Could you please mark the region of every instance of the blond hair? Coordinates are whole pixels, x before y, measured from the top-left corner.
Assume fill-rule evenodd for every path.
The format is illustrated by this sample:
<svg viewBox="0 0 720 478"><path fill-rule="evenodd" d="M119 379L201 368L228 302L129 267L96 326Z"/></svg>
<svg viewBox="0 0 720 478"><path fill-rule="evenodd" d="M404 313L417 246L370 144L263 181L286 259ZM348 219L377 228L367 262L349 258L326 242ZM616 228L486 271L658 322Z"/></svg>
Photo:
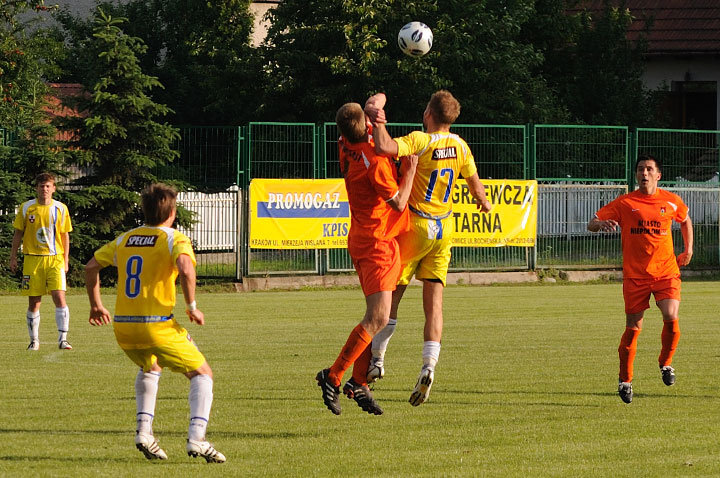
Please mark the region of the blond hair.
<svg viewBox="0 0 720 478"><path fill-rule="evenodd" d="M439 90L432 95L427 107L434 120L438 123L444 125L450 125L454 123L460 114L460 104L456 98L447 90Z"/></svg>
<svg viewBox="0 0 720 478"><path fill-rule="evenodd" d="M338 109L336 116L336 123L343 137L350 143L356 143L364 141L367 133L366 121L364 112L360 104L356 103L347 103Z"/></svg>

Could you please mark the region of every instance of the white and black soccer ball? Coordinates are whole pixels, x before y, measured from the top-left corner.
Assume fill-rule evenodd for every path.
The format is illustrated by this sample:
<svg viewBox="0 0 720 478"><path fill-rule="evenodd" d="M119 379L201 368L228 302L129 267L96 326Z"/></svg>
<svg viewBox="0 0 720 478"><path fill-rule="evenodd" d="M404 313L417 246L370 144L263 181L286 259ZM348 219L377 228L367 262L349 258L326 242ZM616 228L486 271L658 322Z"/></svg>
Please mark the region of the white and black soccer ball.
<svg viewBox="0 0 720 478"><path fill-rule="evenodd" d="M422 56L429 52L432 47L433 38L433 34L430 28L422 22L414 21L403 26L398 33L398 45L402 52L409 56L416 57Z"/></svg>

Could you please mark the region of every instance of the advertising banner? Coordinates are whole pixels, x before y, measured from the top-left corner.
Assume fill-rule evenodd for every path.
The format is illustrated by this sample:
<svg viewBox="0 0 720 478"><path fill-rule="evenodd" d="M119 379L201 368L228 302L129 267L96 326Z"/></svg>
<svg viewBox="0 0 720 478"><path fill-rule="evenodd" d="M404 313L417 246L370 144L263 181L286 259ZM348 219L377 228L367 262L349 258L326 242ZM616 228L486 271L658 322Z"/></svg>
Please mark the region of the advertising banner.
<svg viewBox="0 0 720 478"><path fill-rule="evenodd" d="M253 179L250 185L250 247L260 249L315 249L346 248L350 224L350 209L343 179ZM493 247L510 246L531 247L535 245L537 214L537 182L524 180L482 180L493 208L490 213L480 213L464 180L457 180L452 195L455 232L453 236L453 245L463 247Z"/></svg>
<svg viewBox="0 0 720 478"><path fill-rule="evenodd" d="M510 246L531 247L535 245L537 224L537 182L533 180L481 180L485 187L487 196L493 207L490 213L480 213L464 180L460 179L455 184L452 196L455 231L453 237L453 245L465 247L491 247Z"/></svg>
<svg viewBox="0 0 720 478"><path fill-rule="evenodd" d="M346 248L350 222L349 204L343 179L252 179L250 186L250 247L268 249L313 249Z"/></svg>

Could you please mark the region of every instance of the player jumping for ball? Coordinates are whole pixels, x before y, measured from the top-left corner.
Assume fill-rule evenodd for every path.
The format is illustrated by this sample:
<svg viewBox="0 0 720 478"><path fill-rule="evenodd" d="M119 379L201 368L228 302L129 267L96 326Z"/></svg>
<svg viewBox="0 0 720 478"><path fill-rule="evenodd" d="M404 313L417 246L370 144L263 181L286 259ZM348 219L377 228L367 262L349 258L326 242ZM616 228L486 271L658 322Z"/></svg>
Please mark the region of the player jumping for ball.
<svg viewBox="0 0 720 478"><path fill-rule="evenodd" d="M362 320L353 330L332 366L319 372L316 377L325 405L336 415L342 413L339 401L339 386L345 372L353 365L352 378L343 386L343 391L349 398L353 398L364 411L376 415L383 414L367 386L367 371L370 360L370 345L374 335L387 325L390 312L392 293L395 289L400 270L400 256L396 236L408 227L407 204L418 159L415 155L401 158L400 179L392 160L375 154L371 128L361 106L356 103L347 103L338 110L335 118L342 136L339 140L340 166L345 182L352 219L348 240L348 250L358 275L366 301L366 311ZM385 97L369 99L379 108L384 107Z"/></svg>
<svg viewBox="0 0 720 478"><path fill-rule="evenodd" d="M434 377L434 370L439 357L443 324L443 294L451 253L451 238L453 231L452 202L452 190L456 180L463 175L480 212L489 212L492 207L485 194L485 189L478 176L473 156L466 142L457 135L450 132L450 128L460 113L460 104L449 91L441 90L433 94L423 114L423 125L426 132L415 131L405 136L392 139L385 127L386 119L384 110L371 100L364 109L375 125L375 152L382 155L399 156L414 154L419 156L417 170L408 204L411 229L397 237L401 253L402 271L397 288L392 296L392 305L388 325L373 338L371 363L368 373L371 381L384 376L384 353L396 325L399 303L413 275L423 282L423 307L425 314L424 341L422 355L423 363L417 382L409 400L414 407L427 401Z"/></svg>

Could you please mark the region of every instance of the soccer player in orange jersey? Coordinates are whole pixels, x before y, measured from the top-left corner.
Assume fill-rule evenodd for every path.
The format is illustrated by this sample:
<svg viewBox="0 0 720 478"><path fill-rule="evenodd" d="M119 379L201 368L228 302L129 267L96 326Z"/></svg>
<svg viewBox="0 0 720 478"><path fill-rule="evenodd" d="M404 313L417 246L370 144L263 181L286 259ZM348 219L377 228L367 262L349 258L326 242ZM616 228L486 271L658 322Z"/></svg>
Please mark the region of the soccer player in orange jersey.
<svg viewBox="0 0 720 478"><path fill-rule="evenodd" d="M671 363L680 335L678 320L681 287L679 266L688 266L693 254L693 228L687 207L679 196L657 187L661 176L661 162L652 156L645 155L639 157L636 163L637 190L619 197L600 209L587 226L591 232L614 231L620 226L623 256L623 292L626 316L626 327L618 349L620 361L618 394L626 404L632 401L633 363L637 347L637 340L642 328L644 311L649 308L649 298L652 293L663 318L663 327L661 335L661 351L658 359L663 382L668 386L675 384L675 373ZM671 227L673 221L679 222L685 249L676 258L674 254Z"/></svg>
<svg viewBox="0 0 720 478"><path fill-rule="evenodd" d="M408 215L406 207L417 165L417 156L401 157L400 178L392 159L375 155L371 126L365 116L362 105L349 103L342 106L336 114L336 121L341 134L339 141L340 165L347 191L352 220L348 238L348 250L358 275L366 301L366 311L362 320L353 330L332 366L319 372L316 377L325 405L336 415L340 414L339 387L345 372L353 365L352 377L343 388L343 393L354 399L365 412L378 415L383 413L367 386L367 371L371 355L370 346L373 336L388 323L392 297L400 272L400 255L396 236L408 228ZM378 102L381 109L384 105L384 96L376 96L371 100Z"/></svg>

